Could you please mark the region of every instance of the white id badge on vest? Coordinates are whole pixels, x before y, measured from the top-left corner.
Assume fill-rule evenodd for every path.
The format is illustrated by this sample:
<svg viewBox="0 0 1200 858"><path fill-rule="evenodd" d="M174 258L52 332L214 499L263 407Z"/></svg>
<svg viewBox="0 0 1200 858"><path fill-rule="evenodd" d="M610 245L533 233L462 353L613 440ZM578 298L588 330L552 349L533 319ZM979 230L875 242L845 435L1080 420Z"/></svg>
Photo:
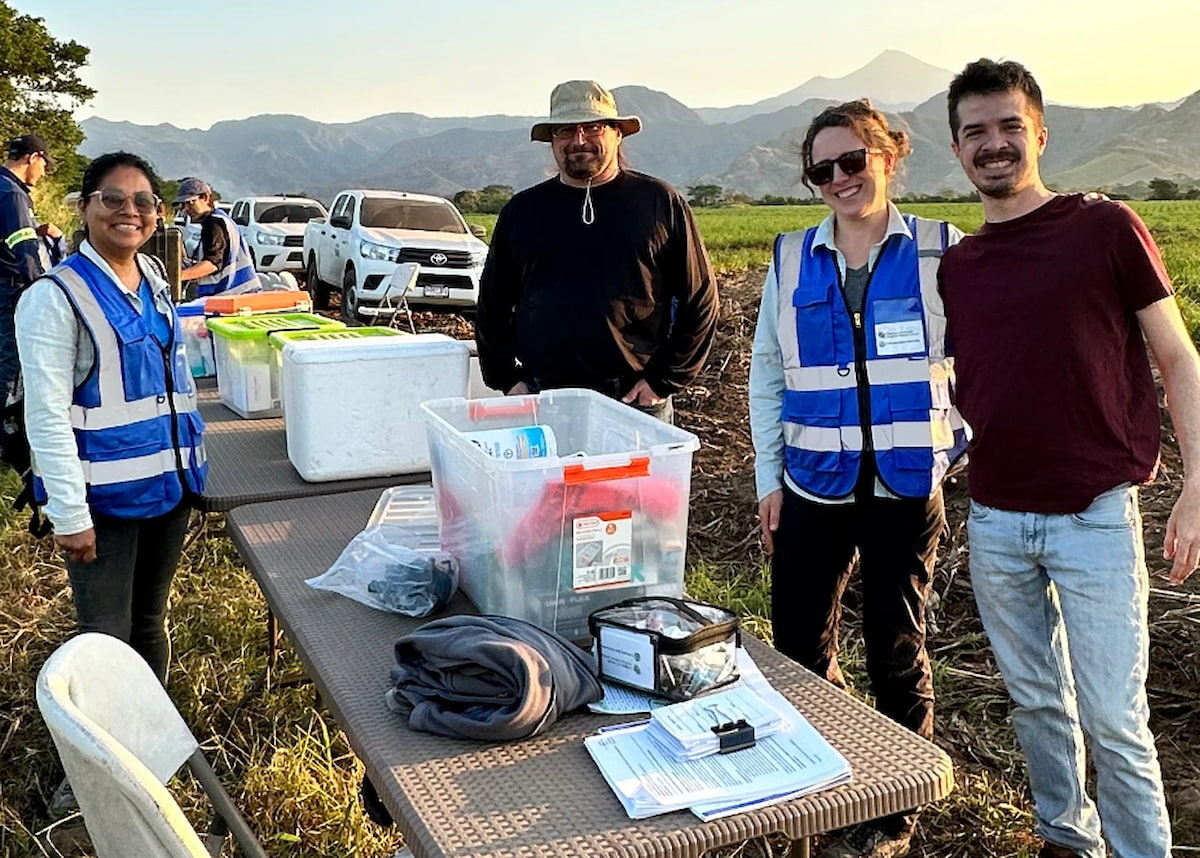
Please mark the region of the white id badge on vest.
<svg viewBox="0 0 1200 858"><path fill-rule="evenodd" d="M921 354L927 353L923 317L920 299L915 297L874 300L872 306L874 321L873 329L877 356L884 357Z"/></svg>

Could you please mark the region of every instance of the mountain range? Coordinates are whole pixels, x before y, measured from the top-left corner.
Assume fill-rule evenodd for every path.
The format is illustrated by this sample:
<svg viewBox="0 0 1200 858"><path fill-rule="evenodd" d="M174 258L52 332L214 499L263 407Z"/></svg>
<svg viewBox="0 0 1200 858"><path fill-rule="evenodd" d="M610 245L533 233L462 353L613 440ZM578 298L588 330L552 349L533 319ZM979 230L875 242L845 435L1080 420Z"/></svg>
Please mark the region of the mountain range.
<svg viewBox="0 0 1200 858"><path fill-rule="evenodd" d="M148 126L93 117L81 123L87 138L79 150L87 157L121 148L147 156L166 178L201 175L227 198L250 193L303 193L326 200L346 187L393 188L451 196L459 190L497 184L524 188L554 173L547 146L529 142L529 128L538 117L524 116L431 117L413 113L392 113L347 123L323 123L293 115L265 115L217 123L207 130L183 129L167 124ZM885 51L864 67L841 78L816 77L780 95L748 105L693 109L663 92L634 85L613 90L621 112L640 115L645 130L623 144L632 166L682 187L709 182L754 196L807 194L799 182L798 150L807 124L825 105L865 95L911 133L913 153L906 161L902 190L915 194L970 190L950 150L944 91L953 74L896 51ZM1065 190L1121 187L1160 177L1188 181L1200 178L1200 95L1200 90L1172 105L1096 108L1048 104L1045 112L1051 139L1042 163L1042 174L1052 186Z"/></svg>

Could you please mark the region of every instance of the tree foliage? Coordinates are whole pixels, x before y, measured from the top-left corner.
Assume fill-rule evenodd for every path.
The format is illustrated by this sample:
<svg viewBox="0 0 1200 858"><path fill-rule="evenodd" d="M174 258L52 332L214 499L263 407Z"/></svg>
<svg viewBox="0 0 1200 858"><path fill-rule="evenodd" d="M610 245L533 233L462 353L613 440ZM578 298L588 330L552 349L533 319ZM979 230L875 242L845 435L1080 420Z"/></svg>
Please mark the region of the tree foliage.
<svg viewBox="0 0 1200 858"><path fill-rule="evenodd" d="M713 207L722 201L723 189L720 185L712 184L698 184L687 188L689 196L689 203L694 207Z"/></svg>
<svg viewBox="0 0 1200 858"><path fill-rule="evenodd" d="M94 91L79 79L79 69L87 63L89 49L73 41L58 41L47 29L43 19L20 13L6 3L0 0L0 139L6 140L22 133L37 133L45 138L57 165L52 184L64 188L75 187L85 161L75 154L84 134L71 116L71 110L92 98Z"/></svg>
<svg viewBox="0 0 1200 858"><path fill-rule="evenodd" d="M1178 183L1172 180L1163 178L1154 178L1149 181L1149 194L1148 199L1153 200L1173 200L1180 198L1180 188Z"/></svg>
<svg viewBox="0 0 1200 858"><path fill-rule="evenodd" d="M515 190L510 186L493 184L479 190L466 190L460 191L454 195L453 202L460 211L466 213L482 213L497 214L512 197Z"/></svg>

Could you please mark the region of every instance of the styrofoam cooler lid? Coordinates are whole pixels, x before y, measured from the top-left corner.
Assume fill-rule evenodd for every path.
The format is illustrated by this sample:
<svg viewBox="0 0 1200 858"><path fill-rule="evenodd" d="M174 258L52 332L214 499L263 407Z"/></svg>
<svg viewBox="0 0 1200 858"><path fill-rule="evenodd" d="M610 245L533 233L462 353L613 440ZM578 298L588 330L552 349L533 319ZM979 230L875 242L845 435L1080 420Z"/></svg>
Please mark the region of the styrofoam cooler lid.
<svg viewBox="0 0 1200 858"><path fill-rule="evenodd" d="M282 352L285 360L295 364L341 363L368 360L384 360L409 357L426 359L442 357L460 357L466 363L469 359L469 349L466 343L441 334L419 334L396 337L363 338L303 339L286 342Z"/></svg>
<svg viewBox="0 0 1200 858"><path fill-rule="evenodd" d="M269 342L277 349L282 350L287 343L303 340L319 340L326 341L338 339L345 339L358 340L377 337L395 337L410 336L404 332L391 328L379 326L365 326L361 327L330 328L326 329L310 329L290 331L279 331L269 334Z"/></svg>
<svg viewBox="0 0 1200 858"><path fill-rule="evenodd" d="M283 330L294 330L320 328L345 328L345 323L310 313L289 313L281 314L238 316L209 318L206 323L209 330L227 338L245 340L266 340L271 333Z"/></svg>

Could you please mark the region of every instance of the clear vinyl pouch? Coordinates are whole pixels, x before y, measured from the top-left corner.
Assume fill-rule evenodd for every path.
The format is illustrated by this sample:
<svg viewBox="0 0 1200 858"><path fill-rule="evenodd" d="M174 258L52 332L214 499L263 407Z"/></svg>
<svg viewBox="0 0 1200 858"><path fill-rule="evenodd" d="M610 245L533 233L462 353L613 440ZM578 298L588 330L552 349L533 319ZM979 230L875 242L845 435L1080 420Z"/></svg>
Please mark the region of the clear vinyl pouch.
<svg viewBox="0 0 1200 858"><path fill-rule="evenodd" d="M670 597L641 597L627 600L593 612L588 621L599 671L602 678L678 701L686 700L738 680L737 651L740 641L739 619L735 614L721 607Z"/></svg>

